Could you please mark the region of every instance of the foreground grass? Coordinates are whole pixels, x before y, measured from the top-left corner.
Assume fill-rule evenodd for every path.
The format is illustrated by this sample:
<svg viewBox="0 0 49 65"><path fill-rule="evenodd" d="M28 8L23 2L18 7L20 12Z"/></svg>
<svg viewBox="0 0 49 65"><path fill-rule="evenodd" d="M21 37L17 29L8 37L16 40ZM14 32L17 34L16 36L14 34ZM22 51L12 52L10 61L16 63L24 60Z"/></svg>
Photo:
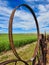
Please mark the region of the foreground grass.
<svg viewBox="0 0 49 65"><path fill-rule="evenodd" d="M37 39L37 38L36 34L13 34L13 36L15 47L20 47L25 45L36 41ZM9 41L8 34L0 34L0 52L10 50L11 49Z"/></svg>
<svg viewBox="0 0 49 65"><path fill-rule="evenodd" d="M31 58L33 55L36 44L36 42L33 42L33 43L25 45L25 46L18 48L17 47L17 51L20 57L25 60L31 59ZM0 62L1 62L12 59L16 59L16 58L12 52L12 50L9 51L5 53L4 52L0 53ZM48 51L47 60L48 61L46 65L49 65L49 42L48 44L48 48L47 46ZM25 65L23 63L19 62L18 61L17 65ZM7 64L10 65L14 65L14 63L9 63L11 64ZM32 65L30 61L29 64L30 65Z"/></svg>
<svg viewBox="0 0 49 65"><path fill-rule="evenodd" d="M25 60L26 60L30 59L33 55L34 50L36 45L35 43L30 43L32 44L28 44L25 46L18 48L17 51L18 52L20 57ZM16 59L16 58L12 52L13 51L9 51L5 53L0 53L0 62L2 62L6 60L15 59ZM19 62L18 61L17 65L25 65L23 63ZM10 63L12 64L7 64L10 65L14 65L14 63ZM31 63L28 64L31 65Z"/></svg>

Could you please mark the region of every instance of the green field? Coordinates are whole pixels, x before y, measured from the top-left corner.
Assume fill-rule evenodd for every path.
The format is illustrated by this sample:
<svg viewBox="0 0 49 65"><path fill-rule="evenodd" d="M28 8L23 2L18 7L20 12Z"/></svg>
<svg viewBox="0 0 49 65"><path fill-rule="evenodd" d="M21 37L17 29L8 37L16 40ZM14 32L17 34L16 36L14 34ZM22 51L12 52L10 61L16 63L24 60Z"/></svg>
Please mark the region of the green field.
<svg viewBox="0 0 49 65"><path fill-rule="evenodd" d="M20 47L25 45L36 41L37 39L37 35L35 34L13 34L14 43L15 47ZM0 52L10 50L11 49L9 41L8 34L0 34Z"/></svg>

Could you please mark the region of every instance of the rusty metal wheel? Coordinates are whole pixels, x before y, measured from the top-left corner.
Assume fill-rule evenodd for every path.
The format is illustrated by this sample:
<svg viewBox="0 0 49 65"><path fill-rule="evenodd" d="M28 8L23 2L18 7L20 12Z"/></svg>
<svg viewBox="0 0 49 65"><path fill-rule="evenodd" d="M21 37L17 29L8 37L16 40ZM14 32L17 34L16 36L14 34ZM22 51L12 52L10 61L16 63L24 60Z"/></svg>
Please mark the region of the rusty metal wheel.
<svg viewBox="0 0 49 65"><path fill-rule="evenodd" d="M27 61L22 60L20 56L18 54L15 48L13 40L12 31L12 25L15 12L19 7L24 6L28 8L32 14L34 18L37 30L37 35L38 39L37 43L36 50L34 57L35 57L37 52L38 52L39 44L39 28L37 19L34 12L31 7L26 4L22 4L18 6L12 11L11 17L10 15L9 26L9 40L12 50L14 54L17 58L18 60L23 61L24 61L26 65L26 62Z"/></svg>
<svg viewBox="0 0 49 65"><path fill-rule="evenodd" d="M15 48L13 40L12 31L12 25L15 12L20 6L24 6L28 8L32 14L35 20L35 22L37 29L37 35L38 39L36 49L35 55L33 56L36 56L37 51L38 53L39 41L39 29L38 22L36 18L35 14L31 7L26 4L22 4L18 6L12 11L11 17L10 15L9 26L9 38L10 44L14 54L20 61L25 61L21 59L21 56L20 58Z"/></svg>

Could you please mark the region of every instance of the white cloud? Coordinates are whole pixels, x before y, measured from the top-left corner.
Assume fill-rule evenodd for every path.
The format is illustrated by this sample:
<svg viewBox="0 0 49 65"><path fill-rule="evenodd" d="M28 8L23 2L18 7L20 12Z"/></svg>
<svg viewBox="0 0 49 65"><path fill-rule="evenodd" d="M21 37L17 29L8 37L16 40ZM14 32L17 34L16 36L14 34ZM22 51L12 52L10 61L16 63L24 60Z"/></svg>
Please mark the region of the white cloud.
<svg viewBox="0 0 49 65"><path fill-rule="evenodd" d="M2 8L0 5L0 14L7 15L11 14L12 10L12 9L2 6Z"/></svg>
<svg viewBox="0 0 49 65"><path fill-rule="evenodd" d="M19 17L20 19L25 20L32 21L33 17L32 17L31 13L25 12L22 10L17 10L15 14L15 17Z"/></svg>
<svg viewBox="0 0 49 65"><path fill-rule="evenodd" d="M38 6L39 11L44 13L45 12L49 11L49 4L44 5L40 4Z"/></svg>
<svg viewBox="0 0 49 65"><path fill-rule="evenodd" d="M35 24L33 16L32 17L31 13L23 12L25 11L19 10L21 11L16 11L14 20L13 25L14 28L21 28L25 30L29 30L33 28L35 28ZM20 22L19 20L17 23L17 19L16 21L17 17L21 20L23 21Z"/></svg>
<svg viewBox="0 0 49 65"><path fill-rule="evenodd" d="M48 4L45 6L48 11L49 9L49 4Z"/></svg>
<svg viewBox="0 0 49 65"><path fill-rule="evenodd" d="M40 11L40 12L44 12L47 11L44 5L39 5L38 8Z"/></svg>
<svg viewBox="0 0 49 65"><path fill-rule="evenodd" d="M24 30L29 30L35 28L35 23L32 23L35 21L27 21L29 22L26 21L24 22L18 22L20 23L17 22L13 24L13 27L16 28L20 28Z"/></svg>
<svg viewBox="0 0 49 65"><path fill-rule="evenodd" d="M49 27L45 27L48 25L49 25L49 14L48 5L39 5L38 9L39 7L39 10L38 15L39 13L38 19L40 30L41 32L45 32L45 29L48 33L49 31L48 32L49 28Z"/></svg>
<svg viewBox="0 0 49 65"><path fill-rule="evenodd" d="M39 1L40 0L23 0L27 2Z"/></svg>
<svg viewBox="0 0 49 65"><path fill-rule="evenodd" d="M23 10L24 11L20 10L18 10L15 12L14 21L14 28L21 28L25 30L28 30L33 28L34 26L35 28L34 21L34 20L31 14L26 12ZM12 12L12 9L5 7L0 7L0 12L2 16L3 14L3 17L0 17L1 20L3 20L5 21L1 21L3 22L6 24L1 24L1 22L0 20L0 26L3 28L8 28L9 19ZM17 16L20 20L23 20L23 22L18 22L20 21L16 22L17 20L17 18L16 20ZM4 9L4 10L3 11L3 9Z"/></svg>
<svg viewBox="0 0 49 65"><path fill-rule="evenodd" d="M23 1L31 3L36 2L48 2L44 0L25 0ZM49 3L49 0L48 1Z"/></svg>
<svg viewBox="0 0 49 65"><path fill-rule="evenodd" d="M0 26L3 28L7 28L8 26L10 16L12 9L5 7L1 6L3 7L0 7L0 22ZM3 24L1 24L1 23L5 23ZM4 9L4 10L3 11L3 9Z"/></svg>
<svg viewBox="0 0 49 65"><path fill-rule="evenodd" d="M8 2L4 0L2 0L4 1L0 0L0 6L8 6Z"/></svg>
<svg viewBox="0 0 49 65"><path fill-rule="evenodd" d="M29 30L35 27L35 23L33 18L31 14L27 12L26 13L23 9L23 11L21 10L17 10L15 13L13 26L15 28L20 28L24 30ZM1 24L1 23L0 21L0 26L3 28L8 28L9 18L12 12L12 8L11 10L8 6L8 8L3 6L1 7L0 8L0 12L2 16L3 14L3 17L0 17L1 21L3 19L5 21L2 21L6 24ZM23 22L18 22L20 21L16 22L17 21L17 17L21 20L23 20ZM4 10L3 11L3 9L4 9Z"/></svg>
<svg viewBox="0 0 49 65"><path fill-rule="evenodd" d="M8 6L8 2L4 0L5 1L0 0L0 28L1 26L0 33L8 32L4 30L7 29L8 31L8 25L10 14L12 10L12 8L11 10Z"/></svg>
<svg viewBox="0 0 49 65"><path fill-rule="evenodd" d="M30 30L33 29L37 27L35 26L35 22L31 14L32 14L23 10L16 10L16 12L15 12L14 20L13 20L14 22L13 22L13 28L20 28L24 30ZM37 14L39 14L39 16L37 18L39 23L39 26L40 26L40 30L42 32L45 31L45 28L48 33L49 27L46 27L49 24L49 4L46 5L41 5L41 4L38 6L39 12ZM0 15L3 15L3 16L0 16L0 20L4 20L4 21L2 21L2 22L4 22L5 24L1 24L1 21L0 21L0 26L1 28L5 28L8 29L9 19L13 9L9 8L9 7L7 7L7 5L3 6L2 7L0 6ZM5 31L3 30L1 31L0 29L0 32ZM30 2L31 0L29 0ZM17 19L19 20L17 21ZM36 1L37 1L37 0ZM3 4L2 4L3 5ZM6 6L6 7L5 6ZM22 21L21 21L22 20Z"/></svg>

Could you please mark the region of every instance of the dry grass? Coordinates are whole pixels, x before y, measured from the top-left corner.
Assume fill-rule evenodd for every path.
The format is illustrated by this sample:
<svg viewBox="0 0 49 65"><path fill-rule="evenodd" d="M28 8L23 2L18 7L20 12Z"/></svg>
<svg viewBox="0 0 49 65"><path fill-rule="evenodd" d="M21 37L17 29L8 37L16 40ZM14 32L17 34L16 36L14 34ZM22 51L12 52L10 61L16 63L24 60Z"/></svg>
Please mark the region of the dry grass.
<svg viewBox="0 0 49 65"><path fill-rule="evenodd" d="M19 53L19 55L22 59L27 60L31 58L33 54L36 44L34 43L30 44L25 45L27 46L20 47L18 50L17 48L17 52ZM16 59L16 58L12 52L13 51L9 51L5 53L1 53L0 56L0 62L2 62L6 60L12 59ZM17 65L25 65L23 63L19 62L18 61ZM14 63L10 64L8 65L13 65ZM30 64L31 64L31 63L30 62Z"/></svg>
<svg viewBox="0 0 49 65"><path fill-rule="evenodd" d="M22 59L26 60L30 59L33 55L34 50L36 45L35 43L30 43L32 44L26 44L28 45L18 48L17 47L17 51L19 55ZM0 53L0 62L2 62L6 60L15 59L16 59L16 58L12 52L12 50L9 51L5 53L4 52ZM49 65L49 51L48 49L47 60L48 61L47 65ZM21 62L18 62L17 65L25 65ZM14 65L14 63L9 63L11 64L7 64L10 65ZM49 48L49 42L47 46L48 46L47 48L49 49ZM28 64L31 65L31 63Z"/></svg>

